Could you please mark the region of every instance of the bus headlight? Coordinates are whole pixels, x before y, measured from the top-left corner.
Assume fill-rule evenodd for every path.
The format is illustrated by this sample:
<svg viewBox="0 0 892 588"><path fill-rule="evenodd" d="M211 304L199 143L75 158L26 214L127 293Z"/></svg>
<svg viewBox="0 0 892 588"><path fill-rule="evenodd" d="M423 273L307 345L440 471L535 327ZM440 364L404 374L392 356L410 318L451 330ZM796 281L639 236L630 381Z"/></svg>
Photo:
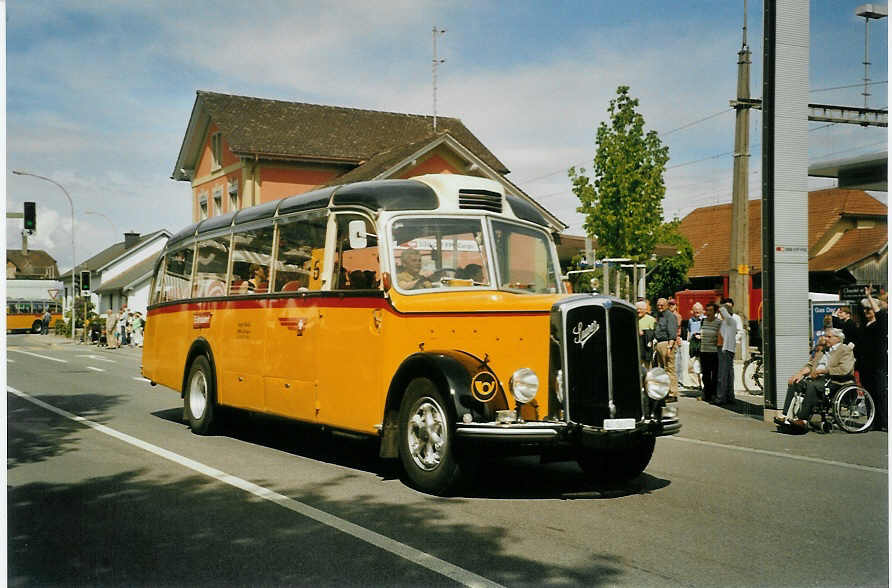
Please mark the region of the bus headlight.
<svg viewBox="0 0 892 588"><path fill-rule="evenodd" d="M536 395L538 391L539 383L538 377L532 369L526 368L521 368L514 372L509 382L510 389L517 402L524 404L530 402Z"/></svg>
<svg viewBox="0 0 892 588"><path fill-rule="evenodd" d="M662 400L668 395L670 386L670 380L669 376L663 368L658 367L649 370L645 378L645 386L648 396L652 399L656 401Z"/></svg>

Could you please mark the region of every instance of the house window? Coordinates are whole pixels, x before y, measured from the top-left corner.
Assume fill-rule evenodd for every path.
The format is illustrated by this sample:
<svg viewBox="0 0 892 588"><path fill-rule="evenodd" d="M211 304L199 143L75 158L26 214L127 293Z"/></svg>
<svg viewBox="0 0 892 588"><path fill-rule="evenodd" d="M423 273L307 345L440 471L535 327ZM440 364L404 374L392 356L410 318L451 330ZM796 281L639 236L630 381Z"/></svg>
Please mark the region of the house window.
<svg viewBox="0 0 892 588"><path fill-rule="evenodd" d="M238 180L231 180L228 185L229 203L229 210L234 211L239 209L238 194Z"/></svg>
<svg viewBox="0 0 892 588"><path fill-rule="evenodd" d="M202 220L208 218L208 207L207 194L206 192L199 195L199 220Z"/></svg>
<svg viewBox="0 0 892 588"><path fill-rule="evenodd" d="M219 186L214 189L213 196L214 206L214 210L213 212L214 216L218 216L222 214L222 188L223 187Z"/></svg>
<svg viewBox="0 0 892 588"><path fill-rule="evenodd" d="M211 170L214 171L221 167L222 159L222 142L221 133L213 133L211 137L211 147L212 163Z"/></svg>

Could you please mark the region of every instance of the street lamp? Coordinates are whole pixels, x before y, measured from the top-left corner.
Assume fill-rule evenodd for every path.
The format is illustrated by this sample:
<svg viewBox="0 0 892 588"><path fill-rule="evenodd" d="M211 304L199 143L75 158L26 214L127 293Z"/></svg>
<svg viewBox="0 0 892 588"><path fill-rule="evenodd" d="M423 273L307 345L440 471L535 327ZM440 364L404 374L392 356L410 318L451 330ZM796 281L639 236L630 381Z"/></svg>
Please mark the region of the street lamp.
<svg viewBox="0 0 892 588"><path fill-rule="evenodd" d="M84 214L87 215L95 215L100 216L106 219L109 223L113 230L113 236L119 235L117 228L113 221L106 215L102 213L94 211L85 211Z"/></svg>
<svg viewBox="0 0 892 588"><path fill-rule="evenodd" d="M62 190L68 200L71 211L71 227L72 249L72 281L71 298L72 302L71 307L71 337L73 342L75 339L75 326L76 322L75 311L75 275L76 271L75 244L75 228L74 221L75 217L73 201L65 188L57 182L47 177L24 171L18 170L12 170L13 175L30 176L52 183Z"/></svg>

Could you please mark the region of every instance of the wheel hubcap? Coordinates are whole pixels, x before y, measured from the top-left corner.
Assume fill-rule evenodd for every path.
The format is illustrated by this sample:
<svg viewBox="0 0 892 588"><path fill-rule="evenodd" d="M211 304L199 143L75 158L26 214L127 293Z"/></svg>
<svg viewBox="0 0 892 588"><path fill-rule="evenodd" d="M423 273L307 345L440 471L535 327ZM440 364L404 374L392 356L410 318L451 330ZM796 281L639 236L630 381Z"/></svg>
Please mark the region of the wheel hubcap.
<svg viewBox="0 0 892 588"><path fill-rule="evenodd" d="M439 405L432 398L426 397L419 400L408 422L408 446L409 452L415 464L424 471L432 471L438 467L442 459L446 443L447 427L445 415Z"/></svg>
<svg viewBox="0 0 892 588"><path fill-rule="evenodd" d="M206 408L207 398L207 382L203 371L197 371L193 376L190 383L189 394L189 398L190 412L195 419L201 419Z"/></svg>

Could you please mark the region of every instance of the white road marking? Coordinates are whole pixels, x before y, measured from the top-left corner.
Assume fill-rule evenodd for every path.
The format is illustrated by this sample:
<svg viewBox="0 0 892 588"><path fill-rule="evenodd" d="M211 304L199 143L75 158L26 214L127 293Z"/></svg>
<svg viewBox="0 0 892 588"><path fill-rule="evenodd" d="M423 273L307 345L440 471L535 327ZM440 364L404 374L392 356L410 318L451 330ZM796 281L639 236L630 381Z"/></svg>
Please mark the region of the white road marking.
<svg viewBox="0 0 892 588"><path fill-rule="evenodd" d="M142 377L133 377L132 379L136 381L144 382L146 383L150 383L150 380L147 379Z"/></svg>
<svg viewBox="0 0 892 588"><path fill-rule="evenodd" d="M8 348L7 351L9 351L28 355L44 359L61 363L68 363L68 361L34 353L13 348Z"/></svg>
<svg viewBox="0 0 892 588"><path fill-rule="evenodd" d="M86 366L86 368L95 371L100 372L104 372L107 370L91 366Z"/></svg>
<svg viewBox="0 0 892 588"><path fill-rule="evenodd" d="M881 468L848 463L805 456L801 456L753 448L730 445L700 440L681 437L672 435L662 438L678 441L719 448L753 453L775 457L815 463L884 474L888 474L888 470Z"/></svg>
<svg viewBox="0 0 892 588"><path fill-rule="evenodd" d="M434 572L467 586L477 586L500 587L497 583L417 549L268 489L126 434L51 405L11 387L6 387L9 392L44 409L79 423L141 449L232 486L238 488L361 540Z"/></svg>
<svg viewBox="0 0 892 588"><path fill-rule="evenodd" d="M116 363L115 361L107 359L94 355L89 355L79 354L78 357L84 357L98 361L101 361L111 363Z"/></svg>
<svg viewBox="0 0 892 588"><path fill-rule="evenodd" d="M7 363L15 363L15 360L13 360L9 358L7 358Z"/></svg>

